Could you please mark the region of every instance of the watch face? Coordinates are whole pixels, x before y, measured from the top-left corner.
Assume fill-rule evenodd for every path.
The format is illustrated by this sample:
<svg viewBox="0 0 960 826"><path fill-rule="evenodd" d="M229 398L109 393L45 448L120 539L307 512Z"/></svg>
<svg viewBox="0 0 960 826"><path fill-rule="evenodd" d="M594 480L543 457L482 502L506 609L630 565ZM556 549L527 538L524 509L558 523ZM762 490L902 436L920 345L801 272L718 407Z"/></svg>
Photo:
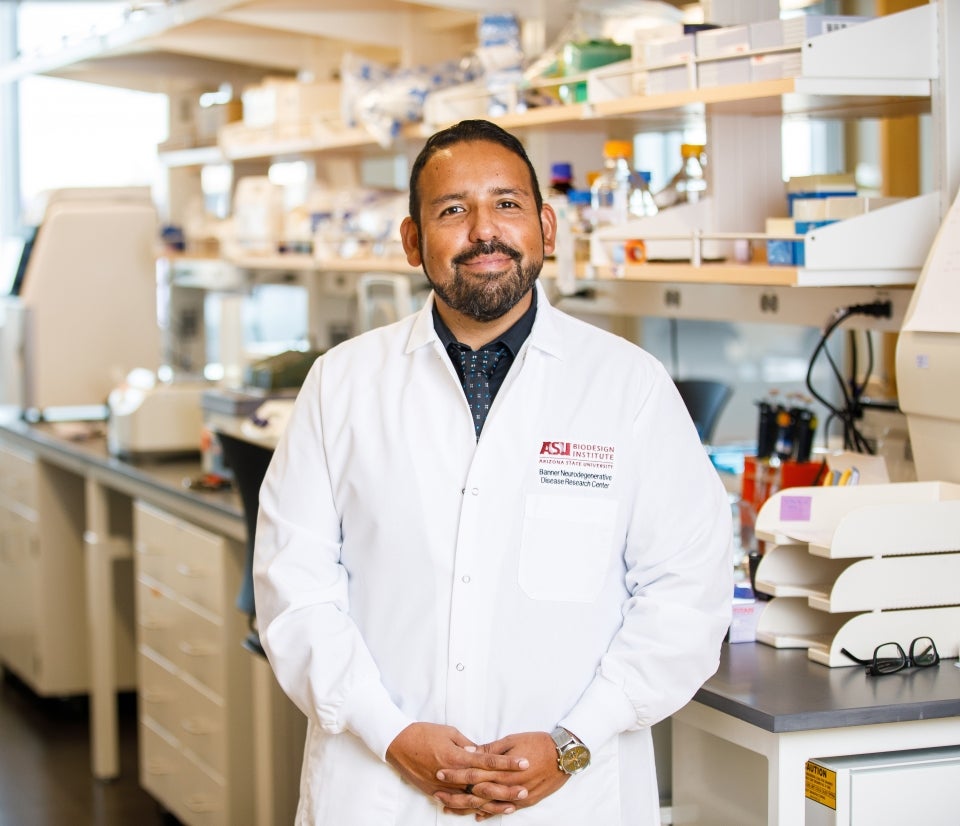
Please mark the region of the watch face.
<svg viewBox="0 0 960 826"><path fill-rule="evenodd" d="M590 753L586 746L579 744L573 744L563 752L560 758L561 767L567 774L573 774L583 770L589 765L590 759Z"/></svg>

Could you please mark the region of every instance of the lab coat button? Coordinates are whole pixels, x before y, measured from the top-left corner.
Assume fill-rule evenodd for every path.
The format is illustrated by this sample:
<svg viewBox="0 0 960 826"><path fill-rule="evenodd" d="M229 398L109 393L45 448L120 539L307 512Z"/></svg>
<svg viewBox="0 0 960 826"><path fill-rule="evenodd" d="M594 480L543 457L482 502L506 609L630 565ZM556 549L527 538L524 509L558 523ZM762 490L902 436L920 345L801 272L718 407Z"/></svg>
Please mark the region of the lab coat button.
<svg viewBox="0 0 960 826"><path fill-rule="evenodd" d="M462 672L465 668L464 664L462 663L457 663L456 668L456 670Z"/></svg>
<svg viewBox="0 0 960 826"><path fill-rule="evenodd" d="M466 575L466 574L461 577L463 583L468 584L472 581L470 575Z"/></svg>
<svg viewBox="0 0 960 826"><path fill-rule="evenodd" d="M477 488L473 488L471 491L472 495L475 496L479 495L479 489Z"/></svg>

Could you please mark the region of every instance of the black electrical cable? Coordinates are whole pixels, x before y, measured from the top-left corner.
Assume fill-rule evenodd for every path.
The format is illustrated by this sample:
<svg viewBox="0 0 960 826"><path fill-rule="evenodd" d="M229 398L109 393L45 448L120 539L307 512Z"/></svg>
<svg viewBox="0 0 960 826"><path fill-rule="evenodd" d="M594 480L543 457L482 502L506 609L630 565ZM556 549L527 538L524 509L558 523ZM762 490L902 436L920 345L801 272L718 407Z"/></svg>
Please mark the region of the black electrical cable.
<svg viewBox="0 0 960 826"><path fill-rule="evenodd" d="M874 365L873 343L868 333L868 369L862 383L857 381L858 358L855 338L851 338L851 360L853 368L849 384L842 374L827 347L830 336L845 320L853 315L860 314L889 318L892 312L892 303L888 301L878 301L870 304L852 305L838 310L825 327L810 359L806 376L806 386L811 395L831 412L824 425L824 439L828 440L829 426L835 417L842 423L844 448L872 454L874 450L855 424L860 415L860 400L865 389ZM812 373L816 362L822 352L826 354L826 358L837 381L843 397L843 408L837 408L813 388Z"/></svg>
<svg viewBox="0 0 960 826"><path fill-rule="evenodd" d="M848 308L838 311L825 328L811 356L806 376L806 386L811 395L825 407L831 414L825 423L824 434L826 441L830 421L835 418L845 421L844 411L836 407L828 400L817 392L812 383L812 372L819 355L825 348L831 334L844 320L852 314ZM845 383L840 375L840 382L846 403L847 393ZM832 358L828 358L836 376L839 372ZM846 432L844 436L846 442Z"/></svg>

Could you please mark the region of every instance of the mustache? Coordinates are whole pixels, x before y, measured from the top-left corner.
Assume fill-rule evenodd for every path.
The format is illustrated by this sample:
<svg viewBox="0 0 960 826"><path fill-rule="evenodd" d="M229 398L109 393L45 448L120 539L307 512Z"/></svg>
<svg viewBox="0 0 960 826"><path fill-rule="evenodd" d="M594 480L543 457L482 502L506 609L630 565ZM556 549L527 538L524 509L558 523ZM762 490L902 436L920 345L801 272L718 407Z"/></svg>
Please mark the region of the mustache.
<svg viewBox="0 0 960 826"><path fill-rule="evenodd" d="M498 240L481 241L464 250L459 253L452 259L452 263L459 265L477 257L497 253L508 256L513 260L519 262L522 258L521 253L515 249Z"/></svg>

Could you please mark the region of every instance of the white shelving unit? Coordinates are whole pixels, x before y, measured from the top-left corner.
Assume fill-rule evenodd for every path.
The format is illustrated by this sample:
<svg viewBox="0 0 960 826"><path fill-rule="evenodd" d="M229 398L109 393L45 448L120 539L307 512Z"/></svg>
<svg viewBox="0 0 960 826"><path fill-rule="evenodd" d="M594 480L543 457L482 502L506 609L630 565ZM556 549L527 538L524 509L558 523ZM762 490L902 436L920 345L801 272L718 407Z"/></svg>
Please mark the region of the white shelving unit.
<svg viewBox="0 0 960 826"><path fill-rule="evenodd" d="M585 286L617 295L624 291L619 282L740 287L841 287L862 290L860 301L887 298L890 288L911 287L955 185L958 148L951 145L951 115L946 109L944 68L953 64L943 52L953 21L946 3L942 1L826 34L797 46L802 67L800 76L652 95L611 95L595 102L552 106L501 116L498 121L548 147L551 133L572 131L599 140L629 119L639 128L665 128L693 117L707 118L713 162L714 189L719 195L715 231L699 239L725 242L734 237L758 238L762 217L782 205L778 150L773 157L769 147L779 145L779 121L785 116L858 118L932 111L936 118L938 179L943 185L938 192L817 230L804 239L807 263L804 268L717 264L652 264L627 267L622 278L581 279ZM302 38L310 36L313 48L336 41L336 59L350 42L337 15L350 17L344 2L300 3L283 15L261 0L186 0L97 40L51 56L26 58L18 64L0 68L0 77L37 71L119 83L121 60L129 83L137 83L137 68L174 53L184 56L185 67L202 52L221 62L221 74L229 76L233 66L257 64L261 72L289 73ZM216 162L267 161L274 157L309 156L321 163L385 151L362 129L347 129L319 138L171 150L160 155L173 173ZM423 8L396 0L381 0L377 5L378 26L353 35L370 54L387 47L382 33L386 20L393 25L392 56L404 61L416 41L410 29L432 32L434 40L480 11L480 3L433 3L450 9ZM395 151L412 151L437 124L408 127ZM316 271L360 272L347 261L317 261ZM520 18L536 22L544 4L516 4ZM734 291L719 315L735 318L742 303ZM830 297L823 293L824 303L802 315L807 322L819 323ZM656 314L676 315L675 305L653 307ZM377 262L377 270L397 271L396 262ZM745 167L753 172L750 186L743 186ZM237 31L238 22L251 27L243 38ZM587 74L589 79L615 70L599 69ZM637 85L630 75L620 89ZM277 47L281 37L288 37L285 50ZM264 48L249 48L258 36ZM787 291L783 305L796 299ZM218 47L208 48L215 33Z"/></svg>
<svg viewBox="0 0 960 826"><path fill-rule="evenodd" d="M777 493L765 503L757 517L756 536L768 544L756 573L756 589L773 597L762 612L757 633L757 640L779 648L807 648L809 659L832 667L853 664L840 652L843 647L866 659L877 645L890 641L905 643L918 636L932 636L943 657L957 656L956 622L960 621L960 485L938 482L919 482L841 487L790 488Z"/></svg>
<svg viewBox="0 0 960 826"><path fill-rule="evenodd" d="M802 65L800 76L650 95L620 94L593 102L551 106L504 115L495 120L525 137L536 164L543 170L556 142L598 147L609 133L668 128L697 117L707 122L712 187L718 198L711 229L696 241L727 245L738 236L762 243L763 217L784 211L783 186L780 176L780 124L783 117L859 118L932 111L935 119L938 191L815 231L805 237L806 265L801 268L714 263L629 265L619 279L581 270L579 284L592 295L572 302L581 309L731 320L751 319L749 308L762 304L759 321L817 324L838 305L836 290L854 291L855 301L894 300L895 317L875 328L898 330L903 308L952 191L960 147L951 146L951 115L944 103L947 60L943 46L955 24L944 0L927 5L821 36L796 47ZM310 38L312 52L328 49L321 69L337 63L346 46L407 63L429 59L415 46L440 41L476 16L483 4L470 2L418 4L389 0L376 2L377 25L347 34L344 27L352 9L342 0L295 4L283 15L263 0L184 0L101 40L99 50L91 46L0 68L0 76L37 71L116 82L138 83L140 70L174 54L184 56L185 66L203 54L221 64L222 79L231 79L234 65L288 76L294 61L303 67L303 38ZM234 163L239 175L275 158L310 157L319 166L349 167L372 155L414 152L438 123L407 127L396 147L385 151L364 129L337 129L313 139L292 139L180 149L160 153L171 172L173 198L199 185L199 168L207 163ZM336 261L283 265L309 274L365 272L367 267L390 272L408 272L404 261ZM560 11L543 3L514 3L512 9L532 31ZM634 88L643 70L634 68L618 88ZM274 267L280 262L251 262L251 272ZM816 287L815 298L801 298L798 288ZM712 286L708 301L697 292ZM682 288L684 302L673 300Z"/></svg>

